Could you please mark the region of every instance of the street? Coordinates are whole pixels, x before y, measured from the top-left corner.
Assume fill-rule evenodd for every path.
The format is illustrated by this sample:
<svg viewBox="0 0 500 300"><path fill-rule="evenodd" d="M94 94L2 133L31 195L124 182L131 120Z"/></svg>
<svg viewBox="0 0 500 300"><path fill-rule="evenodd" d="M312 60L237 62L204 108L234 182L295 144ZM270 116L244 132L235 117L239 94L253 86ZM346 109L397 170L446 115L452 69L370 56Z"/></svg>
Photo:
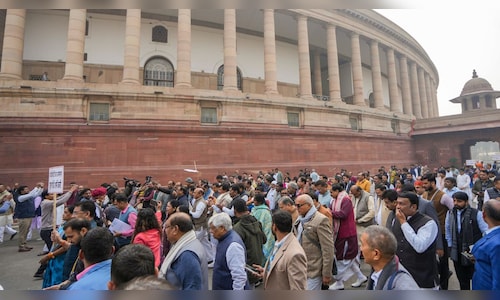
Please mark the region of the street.
<svg viewBox="0 0 500 300"><path fill-rule="evenodd" d="M9 236L5 235L4 242L0 244L0 264L2 267L2 272L0 272L0 284L6 290L40 290L42 285L42 279L32 277L40 264L38 262L40 258L37 254L42 252L44 243L39 237L38 233L33 232L33 239L27 243L35 249L28 252L18 252L18 239L17 235L13 240L9 240ZM454 273L450 279L449 286L449 290L459 290L459 283ZM351 280L345 283L345 289L362 290L366 289L366 284L359 288L351 288L351 285L355 280L354 276ZM362 261L361 268L364 274L368 276L371 267ZM211 283L212 269L209 269L209 280ZM450 260L450 270L454 270L453 265ZM263 289L262 285L256 289ZM13 228L17 230L18 227Z"/></svg>

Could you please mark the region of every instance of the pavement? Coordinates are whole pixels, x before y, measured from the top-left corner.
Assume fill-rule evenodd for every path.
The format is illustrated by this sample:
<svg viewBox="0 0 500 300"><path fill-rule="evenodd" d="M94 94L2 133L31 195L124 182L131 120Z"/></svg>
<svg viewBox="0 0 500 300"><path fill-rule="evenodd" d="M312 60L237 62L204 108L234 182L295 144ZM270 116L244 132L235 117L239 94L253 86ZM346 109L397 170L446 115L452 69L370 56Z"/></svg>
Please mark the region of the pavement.
<svg viewBox="0 0 500 300"><path fill-rule="evenodd" d="M0 244L0 266L2 266L2 272L0 272L0 285L6 290L41 290L42 282L42 278L34 278L33 276L39 265L38 261L40 258L37 254L43 251L44 242L40 238L37 232L33 232L32 240L27 244L35 248L28 252L18 252L18 236L16 235L13 240L9 240L10 236L4 235L4 242ZM459 283L454 273L450 278L449 283L449 290L459 290ZM353 277L344 284L346 290L364 290L367 284L363 284L360 288L352 288L351 285L356 279ZM362 261L361 266L362 271L367 277L370 273L370 266ZM213 269L209 269L209 279L211 279ZM450 259L450 270L454 271L453 265ZM263 289L263 284L256 289ZM16 226L12 227L17 230Z"/></svg>

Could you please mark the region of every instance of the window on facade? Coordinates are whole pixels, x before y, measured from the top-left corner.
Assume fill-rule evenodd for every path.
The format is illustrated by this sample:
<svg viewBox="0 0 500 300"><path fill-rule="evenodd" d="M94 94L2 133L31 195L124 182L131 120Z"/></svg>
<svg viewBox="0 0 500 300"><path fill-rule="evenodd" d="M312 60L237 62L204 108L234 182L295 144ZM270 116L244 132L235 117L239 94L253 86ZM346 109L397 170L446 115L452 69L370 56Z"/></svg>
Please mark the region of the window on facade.
<svg viewBox="0 0 500 300"><path fill-rule="evenodd" d="M480 103L479 98L478 96L474 96L473 98L472 96L472 108L475 109L479 109L480 107Z"/></svg>
<svg viewBox="0 0 500 300"><path fill-rule="evenodd" d="M485 96L485 104L487 108L491 108L493 107L492 103L492 99L490 95L486 95L488 96Z"/></svg>
<svg viewBox="0 0 500 300"><path fill-rule="evenodd" d="M350 115L349 120L351 127L352 130L357 131L359 130L359 117L355 116L351 116Z"/></svg>
<svg viewBox="0 0 500 300"><path fill-rule="evenodd" d="M217 118L217 108L213 107L202 107L201 110L201 123L210 124L216 124L218 123Z"/></svg>
<svg viewBox="0 0 500 300"><path fill-rule="evenodd" d="M399 122L400 121L392 119L394 120L391 120L391 126L393 133L399 133Z"/></svg>
<svg viewBox="0 0 500 300"><path fill-rule="evenodd" d="M88 36L89 34L89 19L86 19L85 30L85 36Z"/></svg>
<svg viewBox="0 0 500 300"><path fill-rule="evenodd" d="M172 63L166 59L162 57L154 57L147 62L144 67L144 85L155 86L174 87L174 69Z"/></svg>
<svg viewBox="0 0 500 300"><path fill-rule="evenodd" d="M369 98L369 107L371 108L375 108L374 94L372 93L370 93Z"/></svg>
<svg viewBox="0 0 500 300"><path fill-rule="evenodd" d="M217 75L217 88L218 90L222 90L224 86L224 65L222 65L218 68ZM242 90L242 76L241 71L237 66L237 88L238 90Z"/></svg>
<svg viewBox="0 0 500 300"><path fill-rule="evenodd" d="M110 112L110 107L109 103L90 103L89 116L89 121L109 121L110 117L109 118Z"/></svg>
<svg viewBox="0 0 500 300"><path fill-rule="evenodd" d="M288 112L287 114L288 126L293 127L300 127L300 117L299 112Z"/></svg>
<svg viewBox="0 0 500 300"><path fill-rule="evenodd" d="M43 75L41 74L30 74L29 76L29 80L33 80L42 81L43 77Z"/></svg>
<svg viewBox="0 0 500 300"><path fill-rule="evenodd" d="M168 30L164 27L159 25L152 28L152 41L154 42L167 43L168 41Z"/></svg>

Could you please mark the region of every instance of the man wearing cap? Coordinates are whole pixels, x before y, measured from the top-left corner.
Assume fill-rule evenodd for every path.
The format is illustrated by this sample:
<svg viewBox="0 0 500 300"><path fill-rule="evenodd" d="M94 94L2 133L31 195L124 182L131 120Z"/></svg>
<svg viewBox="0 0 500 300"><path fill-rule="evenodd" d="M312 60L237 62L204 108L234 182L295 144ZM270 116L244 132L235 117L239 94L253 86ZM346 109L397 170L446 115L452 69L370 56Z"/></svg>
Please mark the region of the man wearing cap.
<svg viewBox="0 0 500 300"><path fill-rule="evenodd" d="M105 202L105 198L107 197L107 189L103 187L100 187L95 189L91 192L92 198L95 202L96 208L96 220L100 220L99 221L97 225L101 226L104 225L100 223L104 222L104 214L102 208L103 203Z"/></svg>
<svg viewBox="0 0 500 300"><path fill-rule="evenodd" d="M470 283L474 270L474 265L472 261L460 253L464 252L470 252L470 247L476 243L481 238L483 233L488 229L488 225L484 221L481 213L476 209L471 207L468 203L468 195L463 192L456 192L453 196L454 204L454 208L447 213L445 223L445 234L448 248L450 249L450 258L452 259L457 277L459 281L461 290L470 290Z"/></svg>
<svg viewBox="0 0 500 300"><path fill-rule="evenodd" d="M276 191L277 182L273 180L270 184L270 187L267 193L266 198L269 204L269 209L270 207L271 211L274 211L277 206L278 194L277 189Z"/></svg>
<svg viewBox="0 0 500 300"><path fill-rule="evenodd" d="M191 177L187 177L185 180L185 182L189 185L195 184L194 183L194 182L192 178Z"/></svg>

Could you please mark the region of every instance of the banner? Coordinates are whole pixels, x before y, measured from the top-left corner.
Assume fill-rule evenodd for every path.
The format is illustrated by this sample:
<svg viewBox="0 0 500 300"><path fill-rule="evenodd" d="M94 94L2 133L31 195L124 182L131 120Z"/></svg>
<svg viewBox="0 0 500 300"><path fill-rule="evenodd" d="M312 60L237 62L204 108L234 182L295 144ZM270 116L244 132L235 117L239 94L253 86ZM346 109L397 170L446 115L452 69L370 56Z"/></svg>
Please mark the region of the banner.
<svg viewBox="0 0 500 300"><path fill-rule="evenodd" d="M53 167L49 168L48 192L50 194L56 193L58 194L63 193L64 181L64 166L55 166L57 167Z"/></svg>

